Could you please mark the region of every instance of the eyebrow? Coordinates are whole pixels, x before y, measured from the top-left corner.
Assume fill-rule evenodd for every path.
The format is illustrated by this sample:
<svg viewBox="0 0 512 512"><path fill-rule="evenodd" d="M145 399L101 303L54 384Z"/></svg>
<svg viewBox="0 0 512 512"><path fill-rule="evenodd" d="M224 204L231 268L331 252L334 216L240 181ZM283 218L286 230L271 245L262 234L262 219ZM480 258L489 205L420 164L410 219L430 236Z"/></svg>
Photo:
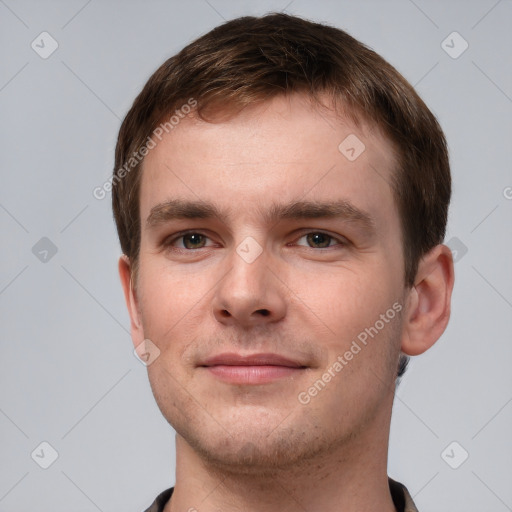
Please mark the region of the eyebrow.
<svg viewBox="0 0 512 512"><path fill-rule="evenodd" d="M370 214L356 207L347 200L325 201L296 201L284 204L273 203L267 211L263 212L263 219L269 224L282 220L293 220L325 218L335 218L359 224L369 231L375 231L375 223ZM193 201L178 199L172 199L156 205L151 209L146 221L146 227L151 228L178 219L211 219L215 218L224 221L232 217L229 210L221 210L215 205L209 202L199 200Z"/></svg>

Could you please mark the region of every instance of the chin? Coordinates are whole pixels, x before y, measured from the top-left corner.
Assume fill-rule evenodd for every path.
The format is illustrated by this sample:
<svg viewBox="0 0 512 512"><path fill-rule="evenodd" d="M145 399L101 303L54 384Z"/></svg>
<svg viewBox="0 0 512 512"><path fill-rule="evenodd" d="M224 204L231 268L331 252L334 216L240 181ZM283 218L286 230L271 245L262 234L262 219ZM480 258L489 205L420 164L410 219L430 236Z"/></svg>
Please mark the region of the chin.
<svg viewBox="0 0 512 512"><path fill-rule="evenodd" d="M312 457L312 453L307 454L304 449L307 445L299 445L287 435L281 436L276 436L271 439L259 436L252 436L246 435L233 438L219 440L219 444L210 442L205 443L192 439L184 438L201 456L204 462L223 471L237 475L243 474L252 475L274 475L277 471L295 467L299 461ZM311 451L311 445L307 448Z"/></svg>
<svg viewBox="0 0 512 512"><path fill-rule="evenodd" d="M211 429L201 429L201 422L186 422L182 425L177 424L173 427L183 439L200 457L211 469L235 475L272 476L280 472L298 468L303 464L308 466L311 460L329 452L332 447L329 436L324 431L320 437L315 433L320 431L310 425L299 426L296 422L293 427L285 426L283 421L279 424L274 425L267 423L265 428L259 428L258 423L247 418L245 422L231 423L237 427L228 433L219 425Z"/></svg>

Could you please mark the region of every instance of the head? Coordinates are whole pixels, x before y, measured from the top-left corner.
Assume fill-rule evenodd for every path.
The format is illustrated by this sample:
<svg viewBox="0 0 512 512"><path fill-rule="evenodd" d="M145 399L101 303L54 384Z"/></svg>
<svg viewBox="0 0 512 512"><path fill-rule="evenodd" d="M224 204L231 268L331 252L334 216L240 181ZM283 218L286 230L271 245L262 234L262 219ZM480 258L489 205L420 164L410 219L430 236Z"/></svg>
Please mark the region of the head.
<svg viewBox="0 0 512 512"><path fill-rule="evenodd" d="M389 420L395 379L405 370L407 356L421 353L437 341L448 321L453 272L450 250L443 245L450 194L450 173L445 138L434 116L404 78L380 56L339 29L282 14L234 19L206 34L166 61L150 78L123 121L118 140L112 190L114 215L124 256L120 259L120 272L131 317L134 346L149 338L161 354L148 368L152 390L165 417L194 448L212 461L235 463L241 460L285 465L290 457L289 445L303 444L302 458L324 449L332 440L348 440L358 428L382 428ZM280 353L303 366L286 377L255 386L229 384L213 376L207 363L211 356L222 353Z"/></svg>

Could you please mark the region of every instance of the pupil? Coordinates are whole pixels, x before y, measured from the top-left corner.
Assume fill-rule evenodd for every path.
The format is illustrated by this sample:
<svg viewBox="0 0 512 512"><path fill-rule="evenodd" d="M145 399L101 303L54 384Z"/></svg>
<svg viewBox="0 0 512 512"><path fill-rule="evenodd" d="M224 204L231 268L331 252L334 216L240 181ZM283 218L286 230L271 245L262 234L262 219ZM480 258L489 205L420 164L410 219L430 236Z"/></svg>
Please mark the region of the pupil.
<svg viewBox="0 0 512 512"><path fill-rule="evenodd" d="M327 247L329 244L329 239L330 237L324 234L320 233L316 233L314 234L309 234L308 237L308 241L318 246L319 245L322 247Z"/></svg>
<svg viewBox="0 0 512 512"><path fill-rule="evenodd" d="M196 246L201 243L201 239L202 235L198 234L192 234L184 237L184 242L186 247L189 248L197 248ZM192 246L194 247L189 247Z"/></svg>

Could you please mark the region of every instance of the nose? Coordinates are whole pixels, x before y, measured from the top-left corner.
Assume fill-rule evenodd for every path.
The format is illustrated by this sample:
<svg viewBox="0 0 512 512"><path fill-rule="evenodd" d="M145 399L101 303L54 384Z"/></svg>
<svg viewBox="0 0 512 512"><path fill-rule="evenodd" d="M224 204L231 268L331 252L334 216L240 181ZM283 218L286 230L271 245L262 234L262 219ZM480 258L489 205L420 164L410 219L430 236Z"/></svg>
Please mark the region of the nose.
<svg viewBox="0 0 512 512"><path fill-rule="evenodd" d="M286 314L286 288L281 280L277 278L278 272L272 259L265 250L252 262L247 261L234 250L229 261L230 269L224 278L220 280L215 290L213 300L213 310L215 318L221 323L227 325L237 325L244 328L272 323L283 319Z"/></svg>

